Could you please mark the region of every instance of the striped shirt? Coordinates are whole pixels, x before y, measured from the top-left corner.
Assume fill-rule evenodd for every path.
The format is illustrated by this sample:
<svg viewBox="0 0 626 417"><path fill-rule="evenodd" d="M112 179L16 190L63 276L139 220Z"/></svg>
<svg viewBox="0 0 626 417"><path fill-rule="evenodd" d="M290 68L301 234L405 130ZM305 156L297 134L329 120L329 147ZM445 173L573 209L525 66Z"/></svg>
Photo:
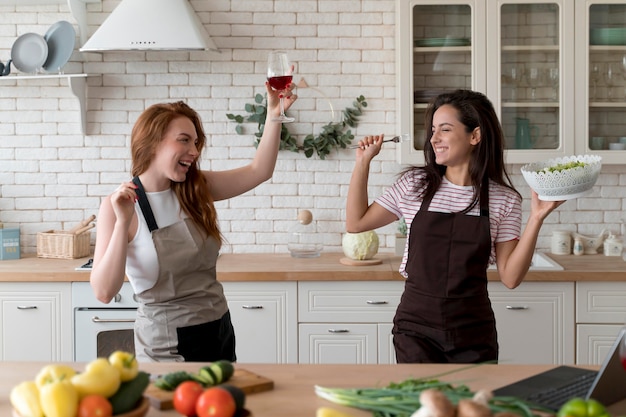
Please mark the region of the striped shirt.
<svg viewBox="0 0 626 417"><path fill-rule="evenodd" d="M491 243L491 253L489 259L490 264L495 263L495 243L511 241L520 238L522 216L521 199L513 190L490 181L489 186L489 212ZM422 201L421 192L425 189L424 174L421 170L414 169L405 173L374 202L393 213L399 218L404 217L407 225L407 242L399 272L406 277L406 264L408 252L408 237L410 233L412 221L421 206ZM459 186L451 183L444 177L440 187L434 195L429 207L429 211L449 213L462 211L469 206L473 196L473 186ZM466 214L471 215L480 215L479 204Z"/></svg>

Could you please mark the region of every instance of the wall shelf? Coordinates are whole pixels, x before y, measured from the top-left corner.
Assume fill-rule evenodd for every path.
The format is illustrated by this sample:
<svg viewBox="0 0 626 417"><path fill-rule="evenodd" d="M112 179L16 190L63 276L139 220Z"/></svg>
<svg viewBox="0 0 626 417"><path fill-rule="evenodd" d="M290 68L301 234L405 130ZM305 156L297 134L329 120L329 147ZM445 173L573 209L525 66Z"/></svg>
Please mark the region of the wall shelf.
<svg viewBox="0 0 626 417"><path fill-rule="evenodd" d="M23 80L59 79L64 78L66 79L73 95L78 99L80 110L81 133L86 134L86 82L87 74L25 74L23 75L11 75L0 77L0 82Z"/></svg>

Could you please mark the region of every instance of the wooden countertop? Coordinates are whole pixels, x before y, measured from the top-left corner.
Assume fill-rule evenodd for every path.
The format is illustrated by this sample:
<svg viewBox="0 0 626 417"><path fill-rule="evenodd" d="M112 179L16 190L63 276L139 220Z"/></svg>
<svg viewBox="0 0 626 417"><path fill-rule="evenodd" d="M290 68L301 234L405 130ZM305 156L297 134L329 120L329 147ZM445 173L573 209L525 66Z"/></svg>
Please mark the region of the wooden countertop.
<svg viewBox="0 0 626 417"><path fill-rule="evenodd" d="M433 377L445 372L466 368L457 372L435 378L453 383L468 385L474 391L481 389L494 389L512 382L551 368L551 365L484 365L468 369L462 365L421 364L417 365L294 365L236 364L236 366L263 376L274 381L274 389L266 392L249 394L246 399L246 407L254 417L314 417L318 407L324 406L347 412L356 417L371 417L371 413L337 405L316 396L314 386L353 388L386 386L391 382L400 382L409 378ZM0 416L11 416L9 397L10 389L21 381L32 379L45 363L21 362L0 362ZM177 370L197 371L201 365L197 363L152 363L140 365L141 369L149 373L162 374ZM151 407L147 417L173 417L179 414L173 410L161 411ZM608 408L615 415L624 415L626 411L626 402L623 401ZM84 369L84 364L70 364L78 370Z"/></svg>
<svg viewBox="0 0 626 417"><path fill-rule="evenodd" d="M403 280L398 270L402 258L390 253L380 253L375 256L383 262L379 265L361 266L349 266L339 263L344 254L337 252L323 252L319 258L294 258L287 254L224 254L219 257L217 267L218 279L225 282L230 281L364 281L372 280L379 281ZM609 257L599 255L548 255L564 267L564 271L529 271L525 281L545 281L560 282L583 281L626 281L626 263L619 257ZM75 268L87 262L89 258L75 259L61 259L39 258L33 255L17 260L8 260L0 261L0 282L66 282L89 281L89 271L74 271ZM498 281L498 275L496 271L488 271L489 280Z"/></svg>

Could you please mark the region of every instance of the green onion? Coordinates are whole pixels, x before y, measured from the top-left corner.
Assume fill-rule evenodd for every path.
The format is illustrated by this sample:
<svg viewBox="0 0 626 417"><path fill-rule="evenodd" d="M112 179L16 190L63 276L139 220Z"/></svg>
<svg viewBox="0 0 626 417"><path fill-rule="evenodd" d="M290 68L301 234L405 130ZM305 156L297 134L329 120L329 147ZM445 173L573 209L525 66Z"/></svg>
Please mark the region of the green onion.
<svg viewBox="0 0 626 417"><path fill-rule="evenodd" d="M466 385L454 385L431 378L408 379L398 383L391 383L385 388L331 388L315 386L316 395L329 401L338 404L371 411L374 417L410 417L420 406L419 397L421 392L428 389L437 389L445 393L449 400L456 405L462 399L472 399L475 393L470 390ZM493 413L508 411L524 417L536 417L530 404L514 397L492 397L489 402L489 406Z"/></svg>

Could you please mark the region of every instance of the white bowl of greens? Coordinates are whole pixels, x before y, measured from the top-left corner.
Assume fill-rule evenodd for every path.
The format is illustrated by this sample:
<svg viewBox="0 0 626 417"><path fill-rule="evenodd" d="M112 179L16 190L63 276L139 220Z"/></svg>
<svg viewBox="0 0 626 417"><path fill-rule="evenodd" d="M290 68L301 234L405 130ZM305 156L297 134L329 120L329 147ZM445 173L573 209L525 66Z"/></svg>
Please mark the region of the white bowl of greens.
<svg viewBox="0 0 626 417"><path fill-rule="evenodd" d="M556 201L567 200L584 196L590 193L597 180L601 170L601 157L596 155L579 155L556 158L541 162L526 164L521 169L524 178L530 187L537 192L539 199L547 201Z"/></svg>

